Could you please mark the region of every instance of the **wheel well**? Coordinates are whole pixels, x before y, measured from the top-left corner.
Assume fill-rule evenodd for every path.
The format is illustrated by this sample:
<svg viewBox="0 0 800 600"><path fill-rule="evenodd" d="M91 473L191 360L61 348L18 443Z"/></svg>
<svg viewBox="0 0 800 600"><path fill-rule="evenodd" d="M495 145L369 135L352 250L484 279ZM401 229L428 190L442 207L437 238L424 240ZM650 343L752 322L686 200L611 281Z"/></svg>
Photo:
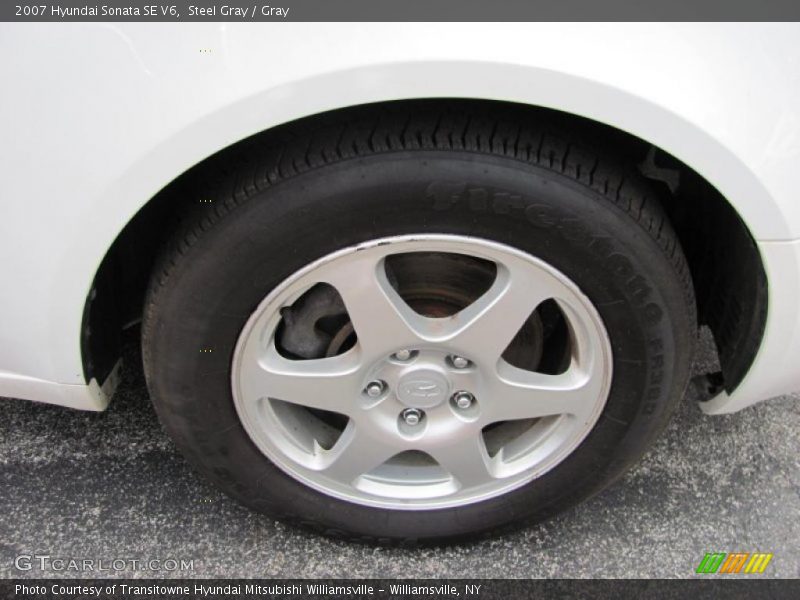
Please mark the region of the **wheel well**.
<svg viewBox="0 0 800 600"><path fill-rule="evenodd" d="M290 143L297 133L334 125L338 120L351 119L354 112L387 114L396 106L421 112L443 106L455 112L468 108L501 112L511 123L516 118L533 119L549 126L572 129L601 149L612 152L636 168L650 180L677 233L690 267L698 306L699 323L710 326L718 351L722 371L708 376L708 394L723 388L730 393L741 382L758 351L766 319L767 281L759 251L749 231L732 206L708 181L676 158L633 135L595 121L549 109L496 101L434 99L393 102L358 106L315 115L256 134L221 151L188 170L165 187L140 210L118 236L99 267L84 312L81 346L86 381L96 378L102 384L119 357L123 330L136 325L140 319L149 278L156 260L188 212L206 200L203 193L218 185L234 162L247 161L254 144L261 147L277 142Z"/></svg>

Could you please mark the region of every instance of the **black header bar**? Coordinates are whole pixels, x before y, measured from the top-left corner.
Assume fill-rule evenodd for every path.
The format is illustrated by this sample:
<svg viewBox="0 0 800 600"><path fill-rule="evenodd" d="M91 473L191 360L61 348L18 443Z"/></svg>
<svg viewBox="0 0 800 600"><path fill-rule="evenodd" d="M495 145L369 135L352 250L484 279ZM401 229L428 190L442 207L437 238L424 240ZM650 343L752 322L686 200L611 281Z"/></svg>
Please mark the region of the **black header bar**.
<svg viewBox="0 0 800 600"><path fill-rule="evenodd" d="M0 4L0 21L51 22L90 21L187 22L439 22L566 21L800 21L800 2L793 0L222 0L127 0L103 2L88 0L3 0Z"/></svg>

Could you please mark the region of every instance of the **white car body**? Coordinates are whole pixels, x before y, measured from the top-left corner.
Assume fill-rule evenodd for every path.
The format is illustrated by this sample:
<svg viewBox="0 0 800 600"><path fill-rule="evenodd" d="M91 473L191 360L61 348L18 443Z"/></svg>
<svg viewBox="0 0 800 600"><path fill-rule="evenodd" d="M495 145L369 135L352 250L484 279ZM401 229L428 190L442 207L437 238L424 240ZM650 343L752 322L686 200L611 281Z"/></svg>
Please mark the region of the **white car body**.
<svg viewBox="0 0 800 600"><path fill-rule="evenodd" d="M757 243L769 283L769 303L763 341L743 381L730 394L723 392L703 405L708 413L732 412L762 400L800 389L800 204L797 181L800 154L800 26L739 24L245 24L223 23L163 24L25 24L0 25L0 120L0 397L16 397L95 411L106 407L113 377L103 387L84 378L80 341L82 317L95 272L117 236L137 211L178 175L221 149L258 132L312 114L365 103L414 98L468 98L509 101L556 109L608 124L659 147L693 168L717 189L737 211Z"/></svg>

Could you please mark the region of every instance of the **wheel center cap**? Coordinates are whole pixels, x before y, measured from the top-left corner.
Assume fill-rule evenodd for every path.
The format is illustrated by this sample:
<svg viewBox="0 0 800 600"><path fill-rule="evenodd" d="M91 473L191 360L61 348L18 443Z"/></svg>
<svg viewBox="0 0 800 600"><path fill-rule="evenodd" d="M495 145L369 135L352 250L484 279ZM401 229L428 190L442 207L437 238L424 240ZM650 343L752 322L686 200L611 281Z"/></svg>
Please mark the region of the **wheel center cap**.
<svg viewBox="0 0 800 600"><path fill-rule="evenodd" d="M430 369L416 369L406 374L400 378L397 389L397 396L400 401L407 406L415 408L427 409L438 405L447 398L450 386L446 377L437 371Z"/></svg>

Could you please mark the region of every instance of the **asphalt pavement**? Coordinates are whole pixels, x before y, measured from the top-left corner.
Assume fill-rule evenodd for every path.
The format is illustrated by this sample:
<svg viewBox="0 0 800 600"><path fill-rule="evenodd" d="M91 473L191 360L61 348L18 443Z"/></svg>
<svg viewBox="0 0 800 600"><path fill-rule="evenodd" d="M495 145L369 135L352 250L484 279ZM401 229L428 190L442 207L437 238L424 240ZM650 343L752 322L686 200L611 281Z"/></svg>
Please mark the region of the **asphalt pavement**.
<svg viewBox="0 0 800 600"><path fill-rule="evenodd" d="M762 577L800 577L800 394L775 399L733 415L709 418L700 412L690 389L668 428L644 459L614 486L589 501L541 525L486 542L442 548L388 549L334 541L288 527L238 505L192 471L161 429L148 398L134 344L129 344L121 388L106 413L94 414L17 400L0 400L0 577L84 576L92 574L53 568L52 558L103 560L124 559L127 564L122 571L106 570L102 575L208 577L649 577L691 577L706 552L770 552L775 555ZM192 570L133 571L131 560L192 560ZM16 561L22 567L32 563L30 571L15 569L16 557L50 555L45 572L37 569L42 559ZM715 358L706 339L697 369Z"/></svg>

